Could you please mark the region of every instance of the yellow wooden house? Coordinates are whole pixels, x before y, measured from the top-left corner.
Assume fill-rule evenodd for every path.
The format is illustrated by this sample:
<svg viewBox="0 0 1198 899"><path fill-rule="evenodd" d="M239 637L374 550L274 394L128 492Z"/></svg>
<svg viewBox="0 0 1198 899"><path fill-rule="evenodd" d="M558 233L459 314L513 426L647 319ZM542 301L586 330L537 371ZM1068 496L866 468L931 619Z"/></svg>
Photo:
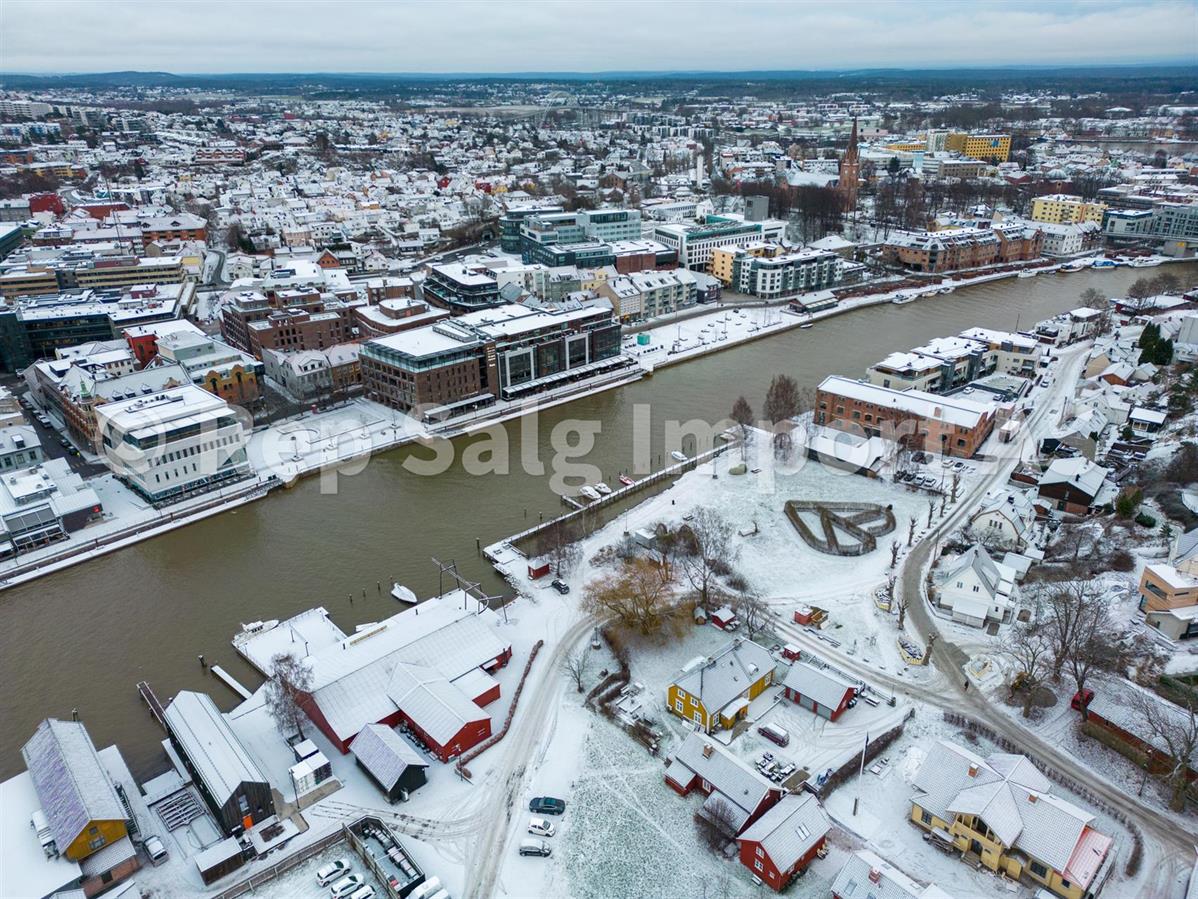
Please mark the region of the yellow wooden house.
<svg viewBox="0 0 1198 899"><path fill-rule="evenodd" d="M1094 815L1052 793L1050 781L1024 756L997 752L984 759L965 748L945 741L936 741L913 781L917 793L912 797L911 822L931 833L933 839L956 848L969 864L979 863L1018 882L1023 877L1065 899L1087 899L1096 895L1111 872L1115 861L1111 838L1093 828Z"/></svg>
<svg viewBox="0 0 1198 899"><path fill-rule="evenodd" d="M705 733L731 728L747 714L749 703L774 682L774 661L767 650L754 642L737 638L710 657L698 657L681 670L667 689L667 706L671 712L691 722Z"/></svg>

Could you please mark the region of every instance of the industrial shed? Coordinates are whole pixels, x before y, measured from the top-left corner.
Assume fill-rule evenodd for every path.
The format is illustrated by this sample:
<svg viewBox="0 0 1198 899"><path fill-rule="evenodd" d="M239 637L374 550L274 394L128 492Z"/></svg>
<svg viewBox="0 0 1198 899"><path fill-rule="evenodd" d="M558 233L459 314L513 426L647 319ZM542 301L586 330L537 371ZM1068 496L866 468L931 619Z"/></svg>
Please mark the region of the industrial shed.
<svg viewBox="0 0 1198 899"><path fill-rule="evenodd" d="M372 724L365 726L351 744L351 750L357 762L370 776L393 804L426 783L426 770L428 763L404 738L385 725Z"/></svg>
<svg viewBox="0 0 1198 899"><path fill-rule="evenodd" d="M491 733L491 720L488 714L438 672L425 666L397 663L386 691L400 711L400 717L423 742L443 761L448 761L488 738Z"/></svg>
<svg viewBox="0 0 1198 899"><path fill-rule="evenodd" d="M225 718L208 695L184 690L165 709L165 720L172 742L221 826L229 834L236 834L275 814L274 802L270 783L229 726Z"/></svg>

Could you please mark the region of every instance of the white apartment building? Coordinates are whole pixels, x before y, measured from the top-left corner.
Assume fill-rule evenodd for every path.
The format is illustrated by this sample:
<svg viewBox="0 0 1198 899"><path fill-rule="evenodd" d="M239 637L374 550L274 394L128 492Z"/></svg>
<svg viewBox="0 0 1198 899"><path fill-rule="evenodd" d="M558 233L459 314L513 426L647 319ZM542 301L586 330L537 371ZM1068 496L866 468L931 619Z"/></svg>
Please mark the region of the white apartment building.
<svg viewBox="0 0 1198 899"><path fill-rule="evenodd" d="M247 431L230 406L223 400L194 385L185 385L160 392L97 406L96 414L102 454L109 467L135 490L153 503L184 496L248 476L253 472L246 453Z"/></svg>

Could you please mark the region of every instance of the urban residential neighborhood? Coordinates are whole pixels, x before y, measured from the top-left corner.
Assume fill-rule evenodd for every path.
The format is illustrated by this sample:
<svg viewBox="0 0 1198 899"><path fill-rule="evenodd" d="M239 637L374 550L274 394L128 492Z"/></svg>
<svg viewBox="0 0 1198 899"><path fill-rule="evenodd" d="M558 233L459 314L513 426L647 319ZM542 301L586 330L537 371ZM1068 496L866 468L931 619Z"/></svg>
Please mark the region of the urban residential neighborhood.
<svg viewBox="0 0 1198 899"><path fill-rule="evenodd" d="M805 2L698 3L253 2L199 14L180 3L6 0L0 21L0 899L641 899L1196 899L1198 887L1198 2L824 4Z"/></svg>

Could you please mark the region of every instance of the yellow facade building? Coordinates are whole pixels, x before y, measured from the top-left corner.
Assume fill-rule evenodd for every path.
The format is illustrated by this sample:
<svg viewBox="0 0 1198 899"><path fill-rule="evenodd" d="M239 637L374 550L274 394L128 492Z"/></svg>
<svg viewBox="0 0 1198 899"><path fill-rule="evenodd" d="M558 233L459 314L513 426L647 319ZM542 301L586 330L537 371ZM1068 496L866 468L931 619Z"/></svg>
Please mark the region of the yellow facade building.
<svg viewBox="0 0 1198 899"><path fill-rule="evenodd" d="M945 149L972 158L995 163L1008 161L1011 147L1011 135L995 134L970 134L958 132L948 134L945 140Z"/></svg>
<svg viewBox="0 0 1198 899"><path fill-rule="evenodd" d="M720 280L725 287L729 286L733 281L734 262L739 254L746 253L751 256L761 258L772 258L782 253L783 248L776 244L765 242L755 242L742 247L734 245L715 248L712 252L712 258L710 264L710 274Z"/></svg>
<svg viewBox="0 0 1198 899"><path fill-rule="evenodd" d="M1052 783L1024 756L997 752L984 759L965 748L940 739L931 748L915 778L910 821L931 834L932 839L960 851L966 864L980 864L1017 881L1024 878L1064 899L1089 899L1097 894L1114 865L1113 839L1092 827L1095 815L1051 793Z"/></svg>
<svg viewBox="0 0 1198 899"><path fill-rule="evenodd" d="M1085 201L1079 195L1053 194L1037 197L1033 201L1031 211L1031 220L1053 224L1073 224L1088 222L1102 223L1107 206L1102 203Z"/></svg>
<svg viewBox="0 0 1198 899"><path fill-rule="evenodd" d="M667 689L667 704L670 711L697 726L705 733L731 728L746 715L750 703L774 682L774 661L765 648L751 641L736 639L710 658L697 658L680 672Z"/></svg>

